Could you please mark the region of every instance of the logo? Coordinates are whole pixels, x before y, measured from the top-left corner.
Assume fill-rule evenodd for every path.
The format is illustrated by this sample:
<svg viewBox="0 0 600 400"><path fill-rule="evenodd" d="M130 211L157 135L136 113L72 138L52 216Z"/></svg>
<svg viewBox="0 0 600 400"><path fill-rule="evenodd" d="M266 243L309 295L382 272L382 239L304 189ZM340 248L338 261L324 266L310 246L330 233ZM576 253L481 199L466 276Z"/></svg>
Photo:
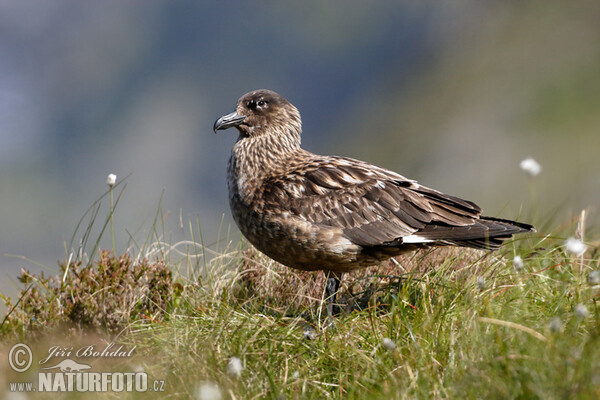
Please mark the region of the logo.
<svg viewBox="0 0 600 400"><path fill-rule="evenodd" d="M33 355L31 350L29 346L22 343L15 344L10 350L8 357L10 366L17 372L23 372L27 371L30 367L32 363L33 359Z"/></svg>
<svg viewBox="0 0 600 400"><path fill-rule="evenodd" d="M61 372L78 372L92 368L91 366L84 364L80 364L70 359L65 359L56 365L51 367L43 368L40 369L47 370L52 369L59 368Z"/></svg>
<svg viewBox="0 0 600 400"><path fill-rule="evenodd" d="M117 345L113 343L109 343L103 346L91 345L78 348L72 347L53 346L48 349L48 355L38 360L39 368L37 375L37 382L9 382L9 392L163 392L165 388L165 380L150 380L146 372L138 370L134 372L91 372L93 360L102 359L130 358L136 347L127 350L124 345ZM22 373L28 370L33 362L33 354L31 349L27 344L19 343L11 347L8 356L9 364L14 371ZM70 358L84 359L83 363Z"/></svg>

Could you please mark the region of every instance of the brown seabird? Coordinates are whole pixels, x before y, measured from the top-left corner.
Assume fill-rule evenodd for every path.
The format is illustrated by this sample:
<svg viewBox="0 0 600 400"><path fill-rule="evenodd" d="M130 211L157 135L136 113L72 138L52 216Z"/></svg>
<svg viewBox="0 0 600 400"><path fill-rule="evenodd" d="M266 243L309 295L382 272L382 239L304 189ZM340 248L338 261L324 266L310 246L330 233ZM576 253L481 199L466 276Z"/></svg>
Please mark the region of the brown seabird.
<svg viewBox="0 0 600 400"><path fill-rule="evenodd" d="M342 273L374 264L399 254L425 247L454 245L487 250L497 249L503 241L518 233L534 231L531 225L504 219L481 216L481 209L475 203L433 190L394 172L351 158L313 154L301 148L301 119L298 109L274 91L262 89L247 93L238 100L235 111L220 118L214 123L213 131L236 127L240 134L232 150L227 169L227 178L230 206L235 222L248 241L269 257L289 267L304 270L324 270L328 275L326 294L328 303L327 312L331 316Z"/></svg>

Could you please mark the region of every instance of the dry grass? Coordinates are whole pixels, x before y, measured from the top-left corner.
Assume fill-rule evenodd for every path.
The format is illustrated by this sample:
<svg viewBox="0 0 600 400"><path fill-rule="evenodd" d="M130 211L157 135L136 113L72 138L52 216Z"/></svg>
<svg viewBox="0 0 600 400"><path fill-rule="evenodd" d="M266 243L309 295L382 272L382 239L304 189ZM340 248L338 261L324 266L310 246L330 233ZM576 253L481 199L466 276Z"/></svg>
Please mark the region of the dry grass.
<svg viewBox="0 0 600 400"><path fill-rule="evenodd" d="M344 275L340 292L339 302L346 306L346 311L366 308L370 301L381 302L383 296L397 291L404 281L422 279L426 273L434 271L444 265L450 265L457 273L454 277L458 277L462 273L472 275L477 273L477 264L485 257L495 257L488 253L477 250L452 247L445 247L431 250L424 250L396 257L378 265L360 269ZM258 302L263 307L282 314L298 315L301 310L311 309L315 310L323 304L326 275L320 271L303 271L291 269L272 260L251 247L241 253L237 267L239 272L234 292L237 299L245 303Z"/></svg>

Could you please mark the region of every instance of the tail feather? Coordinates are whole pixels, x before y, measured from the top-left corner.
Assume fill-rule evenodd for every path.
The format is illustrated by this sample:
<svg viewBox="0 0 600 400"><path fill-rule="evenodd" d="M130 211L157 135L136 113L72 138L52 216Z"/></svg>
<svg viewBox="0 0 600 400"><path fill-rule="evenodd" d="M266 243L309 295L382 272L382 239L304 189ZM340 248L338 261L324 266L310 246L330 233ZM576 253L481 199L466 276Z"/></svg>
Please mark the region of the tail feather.
<svg viewBox="0 0 600 400"><path fill-rule="evenodd" d="M534 226L527 224L509 220L490 217L480 217L474 224L466 226L451 226L444 224L430 224L425 227L416 234L426 242L431 245L451 245L481 249L486 250L494 250L500 247L503 241L509 239L516 234L530 232L535 232Z"/></svg>

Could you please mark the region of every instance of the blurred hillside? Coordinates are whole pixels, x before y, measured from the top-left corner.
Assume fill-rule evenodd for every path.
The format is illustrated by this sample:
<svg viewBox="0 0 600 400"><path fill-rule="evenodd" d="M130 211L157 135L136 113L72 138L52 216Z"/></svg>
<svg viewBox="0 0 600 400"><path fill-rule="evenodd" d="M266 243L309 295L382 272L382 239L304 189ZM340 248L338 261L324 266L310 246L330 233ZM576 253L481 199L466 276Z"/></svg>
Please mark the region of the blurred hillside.
<svg viewBox="0 0 600 400"><path fill-rule="evenodd" d="M595 2L490 2L466 1L441 3L380 1L377 6L366 2L239 3L232 7L220 2L80 2L71 0L56 3L41 1L2 2L0 6L0 85L0 273L13 278L21 267L39 267L4 254L22 255L53 268L84 210L106 190L105 177L112 172L121 178L132 172L115 216L116 242L125 245L130 233L144 238L164 189L163 209L171 211L165 223L172 242L188 236L179 228L179 219L199 218L206 243L215 243L222 214L233 227L227 204L225 165L236 134L231 130L215 136L211 128L215 119L233 109L239 95L256 88L274 89L295 104L303 114L305 147L313 152L352 156L384 166L435 188L476 201L490 215L511 218L521 213L526 222L534 205L541 219L559 206L556 219L563 222L583 207L596 205L600 196L600 46L600 4ZM539 204L531 204L529 180L519 168L519 161L530 155L541 163L544 171L533 181Z"/></svg>

